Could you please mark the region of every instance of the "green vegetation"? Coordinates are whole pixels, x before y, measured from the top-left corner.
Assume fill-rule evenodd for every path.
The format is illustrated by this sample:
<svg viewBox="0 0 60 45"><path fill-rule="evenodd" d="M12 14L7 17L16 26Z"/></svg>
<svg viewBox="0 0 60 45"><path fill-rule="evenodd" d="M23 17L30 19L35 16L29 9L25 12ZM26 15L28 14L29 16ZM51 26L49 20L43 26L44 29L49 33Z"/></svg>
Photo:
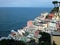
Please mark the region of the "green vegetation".
<svg viewBox="0 0 60 45"><path fill-rule="evenodd" d="M49 13L54 13L59 11L59 7L57 7L53 8L53 10Z"/></svg>
<svg viewBox="0 0 60 45"><path fill-rule="evenodd" d="M8 40L4 39L0 41L0 45L51 45L51 38L50 34L43 32L38 33L42 35L43 36L38 39L38 43L35 42L35 39L30 40L32 41L26 42L25 41L24 38L25 39L25 37L22 38L22 40L24 40L24 41L21 41L10 39L6 39ZM54 45L57 45L55 43L54 41Z"/></svg>

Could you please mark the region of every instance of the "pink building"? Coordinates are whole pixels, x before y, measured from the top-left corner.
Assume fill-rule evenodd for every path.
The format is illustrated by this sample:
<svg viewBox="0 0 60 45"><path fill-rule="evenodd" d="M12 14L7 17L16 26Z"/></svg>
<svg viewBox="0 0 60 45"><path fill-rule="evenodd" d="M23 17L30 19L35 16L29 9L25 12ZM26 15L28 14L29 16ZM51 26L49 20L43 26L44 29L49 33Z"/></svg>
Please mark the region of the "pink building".
<svg viewBox="0 0 60 45"><path fill-rule="evenodd" d="M27 26L29 27L34 25L33 24L31 20L27 22Z"/></svg>
<svg viewBox="0 0 60 45"><path fill-rule="evenodd" d="M58 31L60 32L60 24L59 22L56 24L57 30Z"/></svg>

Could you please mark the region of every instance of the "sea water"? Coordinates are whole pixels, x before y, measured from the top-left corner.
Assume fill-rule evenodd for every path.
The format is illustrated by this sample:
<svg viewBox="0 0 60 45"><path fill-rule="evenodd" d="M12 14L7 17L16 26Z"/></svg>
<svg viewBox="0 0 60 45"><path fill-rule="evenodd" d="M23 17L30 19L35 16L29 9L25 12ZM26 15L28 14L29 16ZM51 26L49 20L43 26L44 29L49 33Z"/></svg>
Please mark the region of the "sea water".
<svg viewBox="0 0 60 45"><path fill-rule="evenodd" d="M8 36L8 34L9 34L11 30L15 30L16 31L21 28L25 27L27 25L27 21L30 20L34 20L34 17L35 19L38 15L39 17L41 13L44 12L50 12L51 10L51 8L47 8L35 7L0 7L0 36Z"/></svg>

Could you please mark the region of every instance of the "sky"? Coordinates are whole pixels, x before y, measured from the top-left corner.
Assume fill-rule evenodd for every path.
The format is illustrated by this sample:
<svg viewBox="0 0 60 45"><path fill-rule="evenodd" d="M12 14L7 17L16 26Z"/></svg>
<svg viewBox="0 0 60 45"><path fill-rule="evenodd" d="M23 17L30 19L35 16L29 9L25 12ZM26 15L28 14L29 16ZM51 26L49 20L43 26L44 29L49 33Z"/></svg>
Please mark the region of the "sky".
<svg viewBox="0 0 60 45"><path fill-rule="evenodd" d="M53 6L52 1L54 0L0 0L0 7L52 7Z"/></svg>

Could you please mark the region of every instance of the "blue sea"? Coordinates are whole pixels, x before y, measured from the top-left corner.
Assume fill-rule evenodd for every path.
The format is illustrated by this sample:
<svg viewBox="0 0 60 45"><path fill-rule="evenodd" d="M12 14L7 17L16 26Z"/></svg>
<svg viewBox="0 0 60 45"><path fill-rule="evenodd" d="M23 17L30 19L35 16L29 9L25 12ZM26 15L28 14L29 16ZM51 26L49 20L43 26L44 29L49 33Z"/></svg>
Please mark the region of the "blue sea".
<svg viewBox="0 0 60 45"><path fill-rule="evenodd" d="M11 30L13 30L17 31L19 29L24 27L25 26L26 26L28 20L34 20L34 18L35 18L41 14L43 12L50 12L52 8L44 8L30 7L0 7L0 36L8 36L8 34L9 34Z"/></svg>

